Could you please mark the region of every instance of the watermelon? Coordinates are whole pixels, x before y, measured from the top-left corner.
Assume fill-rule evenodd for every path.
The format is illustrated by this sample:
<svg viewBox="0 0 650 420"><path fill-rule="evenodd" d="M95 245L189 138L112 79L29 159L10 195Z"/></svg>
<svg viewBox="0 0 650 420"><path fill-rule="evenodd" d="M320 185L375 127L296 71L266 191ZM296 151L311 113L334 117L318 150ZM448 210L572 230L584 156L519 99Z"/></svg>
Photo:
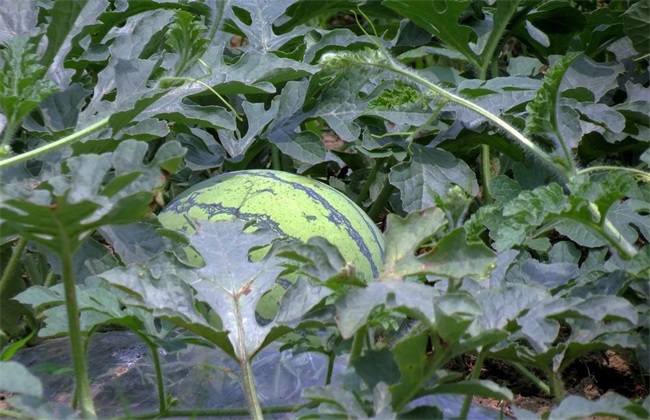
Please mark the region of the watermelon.
<svg viewBox="0 0 650 420"><path fill-rule="evenodd" d="M383 258L383 236L368 216L353 202L343 194L325 184L309 178L285 172L269 170L244 170L222 174L197 184L185 191L166 206L159 216L161 223L168 228L188 231L192 229L184 215L194 219L215 221L234 219L256 222L257 226L271 230L281 237L306 241L313 236L321 236L337 247L346 261L354 266L359 278L369 281L377 277Z"/></svg>

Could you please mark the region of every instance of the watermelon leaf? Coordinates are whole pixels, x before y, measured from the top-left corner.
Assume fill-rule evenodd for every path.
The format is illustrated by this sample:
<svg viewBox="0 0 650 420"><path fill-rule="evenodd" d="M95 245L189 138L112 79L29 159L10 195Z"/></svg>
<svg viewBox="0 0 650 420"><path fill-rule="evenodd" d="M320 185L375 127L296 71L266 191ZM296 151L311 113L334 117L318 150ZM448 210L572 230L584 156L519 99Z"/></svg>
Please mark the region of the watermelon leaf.
<svg viewBox="0 0 650 420"><path fill-rule="evenodd" d="M622 18L624 27L624 31L632 41L633 45L638 52L643 55L650 53L650 48L648 48L650 27L648 21L648 17L650 14L650 6L648 2L640 1L640 2L632 4L626 12L622 14Z"/></svg>
<svg viewBox="0 0 650 420"><path fill-rule="evenodd" d="M383 273L386 274L401 261L408 260L414 258L416 250L422 243L426 239L432 236L447 224L443 211L438 208L432 208L412 213L405 218L401 218L395 215L389 215L387 221L387 228L385 234L385 253Z"/></svg>
<svg viewBox="0 0 650 420"><path fill-rule="evenodd" d="M294 267L298 269L300 273L307 275L313 279L328 280L338 277L351 277L353 267L348 267L348 264L341 254L338 248L330 243L327 239L317 236L309 239L304 243L298 241L284 242L280 243L272 252L277 256L286 258L290 261L284 263L285 266Z"/></svg>
<svg viewBox="0 0 650 420"><path fill-rule="evenodd" d="M76 285L81 331L88 334L102 324L120 325L135 331L140 331L153 337L163 335L154 325L154 319L150 312L142 310L141 308L124 305L126 294L109 285L98 283L96 277L88 279L85 285ZM65 295L62 285L58 284L50 288L39 286L32 287L17 295L15 299L24 304L28 304L37 309L43 310L42 314L46 320L46 326L39 331L39 337L49 337L60 336L68 333L68 325L65 312L66 308L62 306L65 300Z"/></svg>
<svg viewBox="0 0 650 420"><path fill-rule="evenodd" d="M308 388L303 391L303 396L327 405L332 407L328 413L335 413L341 417L352 418L367 418L367 414L355 395L351 392L341 389L337 386L327 386L323 387L312 387Z"/></svg>
<svg viewBox="0 0 650 420"><path fill-rule="evenodd" d="M392 168L389 177L390 182L399 189L403 207L405 211L409 212L421 210L435 205L438 198L445 199L448 191L454 185L460 186L468 195L475 196L478 192L478 186L475 174L464 161L457 159L450 153L440 149L425 147L413 143L410 147L411 153L410 161L399 164Z"/></svg>
<svg viewBox="0 0 650 420"><path fill-rule="evenodd" d="M412 213L404 220L395 215L389 215L387 224L385 262L382 272L379 277L379 281L394 280L400 280L407 276L427 274L437 275L453 279L460 279L467 276L483 277L490 270L496 259L494 252L482 243L467 243L464 228L459 228L450 232L436 243L427 243L428 251L416 256L416 252L425 240L432 236L442 228L447 222L441 209L435 208Z"/></svg>
<svg viewBox="0 0 650 420"><path fill-rule="evenodd" d="M380 283L373 283L364 288L350 290L336 302L337 317L336 322L343 338L350 338L361 328L368 323L368 318L375 308L382 305L387 309L394 309L411 317L425 321L434 318L434 298L440 294L435 288L419 283L382 282Z"/></svg>
<svg viewBox="0 0 650 420"><path fill-rule="evenodd" d="M603 417L641 419L647 418L650 414L650 397L646 397L643 405L637 404L627 398L615 393L604 395L601 399L593 401L580 396L574 395L569 396L560 403L559 406L553 409L550 414L551 418L576 418Z"/></svg>
<svg viewBox="0 0 650 420"><path fill-rule="evenodd" d="M527 138L541 137L551 141L552 146L554 146L562 164L572 170L573 161L570 155L569 143L563 137L558 124L558 114L557 110L560 93L560 86L565 74L578 56L578 54L573 53L565 56L558 61L554 65L546 75L542 85L533 101L527 105L527 110L529 114L526 120L526 125L523 133Z"/></svg>
<svg viewBox="0 0 650 420"><path fill-rule="evenodd" d="M268 343L267 336L276 328L285 332L289 329L272 321L265 325L260 325L256 316L256 307L261 298L274 287L276 278L283 270L278 257L268 256L259 261L251 262L249 256L249 250L266 246L277 237L269 231L260 230L250 233L244 232L245 222L236 220L216 222L202 221L195 224L197 232L190 238L190 243L203 257L206 262L203 268L193 269L175 263L169 256L159 256L147 263L147 267L132 265L126 268L117 268L101 275L110 282L137 294L141 306L152 308L155 315L176 319L182 325L216 344L238 361L249 360ZM195 308L195 300L206 304L212 314L206 317ZM224 343L225 333L229 335ZM279 332L273 331L274 336Z"/></svg>
<svg viewBox="0 0 650 420"><path fill-rule="evenodd" d="M500 386L491 380L465 380L467 381L439 385L435 390L436 393L463 394L470 394L477 396L502 400L511 400L514 396L508 388Z"/></svg>
<svg viewBox="0 0 650 420"><path fill-rule="evenodd" d="M227 332L219 329L220 320L214 321L205 317L199 310L194 299L194 293L190 286L184 281L189 278L192 270L177 264L170 256L160 255L145 264L132 264L127 267L118 267L103 273L99 276L130 294L131 298L123 299L126 304L147 309L151 311L154 317L169 319L176 324L201 336L220 347L223 351L231 357L236 358L233 347L227 336Z"/></svg>
<svg viewBox="0 0 650 420"><path fill-rule="evenodd" d="M118 268L102 275L110 282L123 287L138 295L141 306L152 308L155 316L163 316L205 338L214 343L239 362L242 370L242 385L250 412L261 413L251 365L252 359L263 347L292 329L272 321L261 326L257 318L256 308L263 296L274 288L278 276L283 270L279 258L271 254L259 260L251 260L250 251L264 248L278 237L270 231L259 229L253 232L245 232L246 221L233 220L219 222L195 221L196 232L190 239L190 243L202 256L206 264L203 268L191 269L173 264L163 256L156 258L158 266ZM197 310L197 302L205 304L211 313L204 315Z"/></svg>
<svg viewBox="0 0 650 420"><path fill-rule="evenodd" d="M52 7L52 22L47 29L48 47L45 51L41 60L41 65L48 66L54 61L57 54L70 34L75 28L76 21L87 3L87 0L82 0L69 5L64 1L55 1Z"/></svg>
<svg viewBox="0 0 650 420"><path fill-rule="evenodd" d="M30 41L27 36L9 38L0 52L0 59L2 63L2 70L0 74L0 111L4 116L6 123L6 129L11 136L25 118L46 98L58 90L57 86L51 81L42 79L47 68L37 63L36 48L35 43ZM9 144L10 136L5 135L0 144L0 158L8 155L11 149ZM0 132L4 131L4 124L0 124Z"/></svg>
<svg viewBox="0 0 650 420"><path fill-rule="evenodd" d="M237 0L230 3L231 7L246 11L247 19L240 18L237 14L232 13L228 16L236 26L244 35L248 41L247 49L258 50L266 52L280 50L283 45L295 38L303 36L310 28L301 25L293 28L289 31L279 35L275 33L274 26L281 23L286 16L285 11L296 1L292 0L278 0L271 2L260 0Z"/></svg>
<svg viewBox="0 0 650 420"><path fill-rule="evenodd" d="M458 184L468 195L475 196L478 192L478 185L476 181L476 176L465 162L456 158L450 153L440 149L434 149L413 144L410 148L411 152L411 160L399 164L392 168L389 176L390 182L399 189L403 207L405 211L409 212L421 210L436 205L436 199L445 199L450 188Z"/></svg>
<svg viewBox="0 0 650 420"><path fill-rule="evenodd" d="M429 32L463 55L474 64L479 62L478 54L470 48L474 36L472 28L459 22L471 3L469 0L457 1L421 2L413 2L402 0L386 0L384 4L410 19L416 24Z"/></svg>
<svg viewBox="0 0 650 420"><path fill-rule="evenodd" d="M229 331L229 337L235 349L235 354L240 361L251 358L262 346L267 334L277 325L273 323L264 326L258 325L255 314L257 303L265 293L271 290L275 284L275 280L282 270L277 259L271 256L255 262L249 261L249 250L265 246L275 239L276 235L269 231L258 230L252 233L244 233L243 229L246 223L241 221L219 223L203 222L197 223L197 233L191 238L190 242L206 261L206 266L195 271L187 283L196 291L195 298L207 304L221 319L224 330Z"/></svg>
<svg viewBox="0 0 650 420"><path fill-rule="evenodd" d="M43 394L42 384L38 378L28 371L26 367L16 362L10 361L5 362L0 362L0 392L13 394L13 393L33 396L36 397L41 397Z"/></svg>
<svg viewBox="0 0 650 420"><path fill-rule="evenodd" d="M162 186L161 168L173 173L180 163L183 152L177 142L170 142L160 148L150 164L143 163L147 148L146 144L130 140L122 142L114 153L88 154L67 159L67 173L50 179L35 189L17 188L11 184L3 184L0 190L0 229L3 237L20 234L59 253L62 241L69 241L71 251L76 251L87 235L99 226L111 224L125 224L138 220L150 211L150 206L155 190ZM105 186L101 185L106 178L113 178Z"/></svg>
<svg viewBox="0 0 650 420"><path fill-rule="evenodd" d="M80 419L75 410L70 407L58 404L51 401L44 397L43 385L40 379L29 371L24 365L14 361L0 361L0 393L7 394L12 396L6 399L9 405L20 410L24 416L35 418L42 417L40 418Z"/></svg>
<svg viewBox="0 0 650 420"><path fill-rule="evenodd" d="M290 329L274 320L261 326L256 310L259 301L276 286L276 278L284 269L281 258L272 252L258 261L250 261L249 250L265 247L277 238L274 233L261 229L254 232L245 232L246 221L233 220L216 222L203 221L195 222L196 233L190 239L190 243L203 257L206 263L203 268L193 269L179 264L166 255L159 255L145 265L135 264L110 270L101 274L102 278L130 292L135 298L125 301L130 304L152 309L154 316L167 318L211 341L239 362L249 361L265 346ZM317 301L302 307L302 311L293 306L290 311L282 311L282 317L293 320L302 317ZM210 309L211 314L202 314L196 307L195 301L204 303ZM341 263L334 257L333 264Z"/></svg>
<svg viewBox="0 0 650 420"><path fill-rule="evenodd" d="M499 42L511 21L522 0L515 0L504 2L489 2L485 6L481 3L464 0L449 0L430 2L413 2L405 0L387 0L382 3L408 18L414 23L433 35L452 49L462 54L484 77ZM466 19L471 15L473 19Z"/></svg>
<svg viewBox="0 0 650 420"><path fill-rule="evenodd" d="M268 110L265 110L264 104L257 104L246 101L241 105L248 122L248 131L244 134L240 133L232 129L217 129L223 147L231 158L242 158L248 149L263 131L270 121L277 120L278 106L278 101L274 100ZM294 82L289 82L288 85Z"/></svg>
<svg viewBox="0 0 650 420"><path fill-rule="evenodd" d="M320 138L315 133L308 131L297 131L297 127L310 115L302 111L309 84L302 81L289 81L280 93L274 100L266 113L274 112L270 123L263 136L275 145L281 152L299 160L299 161L314 164L324 160L326 156L326 150Z"/></svg>

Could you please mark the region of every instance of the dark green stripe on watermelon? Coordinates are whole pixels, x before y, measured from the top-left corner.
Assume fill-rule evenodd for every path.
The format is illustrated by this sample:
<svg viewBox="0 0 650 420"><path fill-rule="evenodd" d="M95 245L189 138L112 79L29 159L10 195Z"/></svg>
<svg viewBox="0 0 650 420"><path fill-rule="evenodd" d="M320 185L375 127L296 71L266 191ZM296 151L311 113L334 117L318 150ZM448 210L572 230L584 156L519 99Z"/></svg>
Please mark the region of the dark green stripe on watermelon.
<svg viewBox="0 0 650 420"><path fill-rule="evenodd" d="M367 258L371 265L373 276L377 278L379 270L374 261L371 253L363 238L359 233L351 224L347 218L335 208L324 198L313 190L299 183L285 180L269 172L268 177L274 179L279 182L289 185L294 188L305 192L309 197L322 205L329 213L328 219L334 224L344 226L348 234L355 242L359 248L359 251ZM381 250L381 257L383 260L383 247L379 241L376 230L366 222L369 231L373 233L373 238L375 242ZM361 210L355 204L355 208L360 214ZM242 171L242 172L251 174L249 171Z"/></svg>
<svg viewBox="0 0 650 420"><path fill-rule="evenodd" d="M226 207L219 203L210 204L196 201L195 198L201 194L198 191L186 196L183 201L175 201L169 204L167 209L179 214L188 213L191 208L198 208L204 210L209 215L209 219L224 214L230 215L237 219L245 221L255 221L260 228L270 230L279 236L296 239L282 230L279 225L266 214L241 212L239 207Z"/></svg>

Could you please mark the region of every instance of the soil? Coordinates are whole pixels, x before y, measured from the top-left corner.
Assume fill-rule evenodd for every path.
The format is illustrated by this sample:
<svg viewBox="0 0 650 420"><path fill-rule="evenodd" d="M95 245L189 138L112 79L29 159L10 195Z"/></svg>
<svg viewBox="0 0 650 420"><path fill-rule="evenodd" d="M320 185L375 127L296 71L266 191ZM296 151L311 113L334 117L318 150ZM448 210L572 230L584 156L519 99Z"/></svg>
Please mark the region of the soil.
<svg viewBox="0 0 650 420"><path fill-rule="evenodd" d="M579 358L568 367L563 373L563 380L567 394L581 396L591 400L597 399L607 394L614 392L633 400L641 400L648 396L649 390L649 377L647 373L644 374L636 359L635 352L628 350L608 350L603 353L589 353ZM554 405L553 397L544 393L531 381L507 363L497 360L487 359L481 374L481 379L489 379L501 385L506 386L514 393L515 398L508 402L485 398L475 398L475 402L498 409L503 409L506 414L513 415L512 406L522 408L539 414L551 410ZM474 356L467 356L464 361L467 368L473 366ZM541 379L545 379L541 372L535 372Z"/></svg>

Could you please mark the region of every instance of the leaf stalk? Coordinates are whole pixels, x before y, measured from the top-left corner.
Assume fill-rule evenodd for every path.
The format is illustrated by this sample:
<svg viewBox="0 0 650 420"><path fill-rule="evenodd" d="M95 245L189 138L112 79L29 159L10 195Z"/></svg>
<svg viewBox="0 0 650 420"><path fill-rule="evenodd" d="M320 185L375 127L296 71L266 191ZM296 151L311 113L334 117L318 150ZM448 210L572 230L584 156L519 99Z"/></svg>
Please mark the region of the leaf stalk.
<svg viewBox="0 0 650 420"><path fill-rule="evenodd" d="M479 380L480 374L485 358L489 352L484 348L479 352L473 368L470 380ZM467 394L464 399L459 416L460 419L467 419L473 398L473 394Z"/></svg>
<svg viewBox="0 0 650 420"><path fill-rule="evenodd" d="M360 356L361 356L364 345L366 338L368 334L368 328L365 323L361 328L358 329L353 338L352 347L350 353L349 359L350 363L352 362Z"/></svg>
<svg viewBox="0 0 650 420"><path fill-rule="evenodd" d="M387 203L395 187L387 180L382 190L377 198L370 208L368 212L368 216L373 220L377 220Z"/></svg>
<svg viewBox="0 0 650 420"><path fill-rule="evenodd" d="M232 417L245 416L249 414L246 409L234 409L212 410L199 410L170 410L162 415L158 413L150 413L138 414L130 416L131 419L143 419L166 418L186 418L209 417ZM313 408L319 405L317 401L304 404L266 407L262 409L264 414L290 413L300 411L298 410Z"/></svg>
<svg viewBox="0 0 650 420"><path fill-rule="evenodd" d="M633 168L622 167L602 165L603 166L595 166L582 169L577 171L577 175L587 174L587 173L603 171L623 171L628 172L637 177L643 182L650 182L650 172L645 171Z"/></svg>
<svg viewBox="0 0 650 420"><path fill-rule="evenodd" d="M24 415L21 413L4 409L0 408L0 416L11 418L24 418Z"/></svg>
<svg viewBox="0 0 650 420"><path fill-rule="evenodd" d="M511 21L512 17L516 12L521 0L511 0L499 5L499 6L508 8L504 15L499 18L494 20L494 27L493 27L487 42L481 54L482 62L478 67L480 78L484 80L486 79L488 68L491 64L498 69L498 66L495 66L496 60L493 59L494 54L500 44L508 25ZM495 72L493 71L492 77L495 77Z"/></svg>
<svg viewBox="0 0 650 420"><path fill-rule="evenodd" d="M19 265L20 259L26 247L27 239L21 237L17 241L10 258L5 268L1 279L0 280L0 302L9 289L10 290L12 285L21 280L21 278L17 272Z"/></svg>
<svg viewBox="0 0 650 420"><path fill-rule="evenodd" d="M366 181L362 187L358 196L355 202L358 206L362 206L364 201L368 198L370 189L373 183L375 182L377 175L387 159L388 158L383 157L376 160L374 165Z"/></svg>
<svg viewBox="0 0 650 420"><path fill-rule="evenodd" d="M272 162L271 162L273 170L280 171L282 170L282 166L281 157L279 149L275 146L271 144L271 154Z"/></svg>
<svg viewBox="0 0 650 420"><path fill-rule="evenodd" d="M490 185L492 177L491 165L490 152L490 146L483 144L481 147L481 169L482 179L483 195L484 201L488 204L492 203L492 198L491 189Z"/></svg>
<svg viewBox="0 0 650 420"><path fill-rule="evenodd" d="M253 373L251 360L247 357L245 357L241 360L242 382L242 386L243 386L249 411L251 418L255 420L263 420L263 414L257 393L254 375Z"/></svg>
<svg viewBox="0 0 650 420"><path fill-rule="evenodd" d="M48 144L27 152L0 161L0 169L16 164L30 160L43 155L47 153L69 145L81 139L91 133L107 126L109 122L109 116L81 130L54 142Z"/></svg>
<svg viewBox="0 0 650 420"><path fill-rule="evenodd" d="M75 394L76 400L80 403L81 417L84 419L92 419L97 418L91 394L79 317L80 313L78 309L75 285L73 254L74 254L70 240L64 232L61 236L60 249L59 255L62 263L62 278L64 286L66 311L68 320L69 341L75 380Z"/></svg>
<svg viewBox="0 0 650 420"><path fill-rule="evenodd" d="M329 352L331 353L327 353L328 361L328 367L326 375L325 384L325 386L330 385L333 373L335 360L337 355L333 352Z"/></svg>
<svg viewBox="0 0 650 420"><path fill-rule="evenodd" d="M10 121L6 125L2 141L0 144L0 146L7 148L9 145L11 141L13 135L16 130L17 126L16 122Z"/></svg>
<svg viewBox="0 0 650 420"><path fill-rule="evenodd" d="M397 73L410 79L426 87L432 91L444 97L450 101L454 102L471 110L484 117L505 131L547 165L553 168L566 178L570 177L565 168L557 164L549 155L530 140L524 136L515 128L507 122L484 108L469 101L459 96L445 90L433 83L407 69L397 65L391 62L390 64L378 63L364 63L370 65L379 67Z"/></svg>
<svg viewBox="0 0 650 420"><path fill-rule="evenodd" d="M162 415L168 411L168 407L166 398L164 382L158 349L154 342L147 336L141 333L137 330L133 331L142 339L149 349L151 351L156 378L157 390L158 394L159 414Z"/></svg>
<svg viewBox="0 0 650 420"><path fill-rule="evenodd" d="M606 216L603 216L600 227L603 234L613 247L627 259L631 258L637 254L637 250L634 245L630 244ZM595 217L600 217L597 205L593 202L589 202L589 212Z"/></svg>
<svg viewBox="0 0 650 420"><path fill-rule="evenodd" d="M565 395L565 390L563 381L559 372L551 372L550 376L551 380L552 390L553 395L556 402L559 402L563 400Z"/></svg>
<svg viewBox="0 0 650 420"><path fill-rule="evenodd" d="M512 365L521 373L528 379L532 382L541 390L548 395L551 395L551 390L549 386L535 375L531 372L524 366L520 363L516 362L512 362Z"/></svg>

